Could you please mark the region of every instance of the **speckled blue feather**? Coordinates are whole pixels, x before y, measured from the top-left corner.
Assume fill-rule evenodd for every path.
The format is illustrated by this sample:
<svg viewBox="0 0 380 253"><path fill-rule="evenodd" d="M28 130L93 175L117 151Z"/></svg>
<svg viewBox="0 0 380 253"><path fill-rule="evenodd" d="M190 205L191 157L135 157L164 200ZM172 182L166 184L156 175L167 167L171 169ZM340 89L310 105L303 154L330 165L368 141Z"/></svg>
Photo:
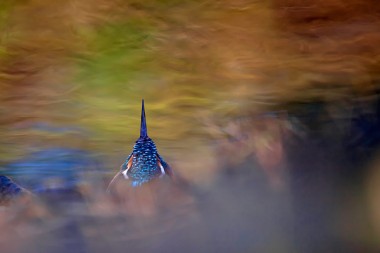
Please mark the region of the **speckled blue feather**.
<svg viewBox="0 0 380 253"><path fill-rule="evenodd" d="M133 149L132 156L132 164L126 173L128 177L134 182L142 183L147 182L161 175L162 173L160 167L159 169L157 151L155 143L148 137L144 138L139 138L136 142Z"/></svg>

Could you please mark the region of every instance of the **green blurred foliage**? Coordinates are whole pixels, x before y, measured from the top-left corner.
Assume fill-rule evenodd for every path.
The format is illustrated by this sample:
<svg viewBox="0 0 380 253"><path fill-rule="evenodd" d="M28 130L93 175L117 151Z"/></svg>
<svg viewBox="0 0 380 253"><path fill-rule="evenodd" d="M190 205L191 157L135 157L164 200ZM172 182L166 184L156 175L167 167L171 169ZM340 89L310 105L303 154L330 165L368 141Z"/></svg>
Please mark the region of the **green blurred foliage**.
<svg viewBox="0 0 380 253"><path fill-rule="evenodd" d="M157 32L155 28L148 20L140 19L131 19L118 23L107 23L90 30L82 32L82 40L86 46L86 50L77 55L76 60L74 82L80 86L76 94L80 103L85 104L88 111L83 113L87 115L83 123L96 130L98 135L107 132L111 132L119 136L127 133L132 129L127 126L133 124L133 139L137 134L139 114L138 110L141 98L136 97L136 93L141 94L140 90L144 90L149 89L149 85L157 79L157 74L154 65L154 55L151 49L154 42L154 33ZM134 113L129 114L125 113L132 108Z"/></svg>
<svg viewBox="0 0 380 253"><path fill-rule="evenodd" d="M85 89L93 89L108 93L115 95L125 95L119 93L124 91L133 80L149 75L152 70L151 62L154 60L148 49L153 40L154 27L143 20L133 20L120 24L107 24L90 33L85 34L83 38L87 42L88 48L78 65L79 69L78 81L84 84Z"/></svg>

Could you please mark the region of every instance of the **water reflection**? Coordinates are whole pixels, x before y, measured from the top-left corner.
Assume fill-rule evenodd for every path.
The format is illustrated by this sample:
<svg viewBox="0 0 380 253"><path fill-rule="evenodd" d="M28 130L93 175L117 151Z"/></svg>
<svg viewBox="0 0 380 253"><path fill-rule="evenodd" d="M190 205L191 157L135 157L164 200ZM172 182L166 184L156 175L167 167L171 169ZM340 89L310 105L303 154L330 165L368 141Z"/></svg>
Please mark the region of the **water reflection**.
<svg viewBox="0 0 380 253"><path fill-rule="evenodd" d="M365 206L359 207L366 195L362 191L368 176L377 175L375 170L367 170L379 144L377 135L370 133L368 129L375 129L378 123L378 96L352 98L361 101L359 110L354 103L352 108L339 108L339 104L320 101L288 107L287 111L265 113L233 119L224 127L205 118L214 140L210 143L217 159L214 177L203 185L193 181L184 188L164 180L155 181L139 188L134 188L126 184L118 189L119 195L125 197L122 201L106 194L106 187L112 175L105 173L106 167L97 161L100 157L78 149L52 148L33 153L19 161L3 165L3 173L14 176L16 183L28 185L35 196L26 200L17 198L3 210L5 217L20 208L11 219L4 223L4 228L17 231L15 238L27 237L15 252L42 252L40 247L31 248L31 242L45 237L49 240L41 244L46 252L53 250L60 252L63 247L75 247L78 252L101 252L107 244L114 251L124 251L126 242L131 243L130 249L141 251L158 251L179 250L191 252L195 249L204 252L216 250L221 252L244 251L248 249L278 252L306 252L311 249L319 251L331 250L355 252L359 249L372 250L372 242L367 239L370 234L369 219L351 220L356 216L370 217ZM378 195L373 177L368 192L369 204L374 207L372 216L377 219L376 205L373 198ZM344 232L348 227L361 232L357 234ZM17 189L4 183L2 188ZM351 110L350 114L338 114L342 111Z"/></svg>
<svg viewBox="0 0 380 253"><path fill-rule="evenodd" d="M368 1L276 1L121 1L117 0L21 1L5 0L0 2L0 174L10 177L1 181L0 252L66 252L69 247L74 252L134 251L141 252L213 252L378 252L380 229L378 158L380 115L378 86L379 82L379 8ZM108 195L105 188L131 151L139 131L140 99L145 98L151 136L156 142L159 151L181 178L179 185L164 181L137 190L121 185L118 192L124 199Z"/></svg>

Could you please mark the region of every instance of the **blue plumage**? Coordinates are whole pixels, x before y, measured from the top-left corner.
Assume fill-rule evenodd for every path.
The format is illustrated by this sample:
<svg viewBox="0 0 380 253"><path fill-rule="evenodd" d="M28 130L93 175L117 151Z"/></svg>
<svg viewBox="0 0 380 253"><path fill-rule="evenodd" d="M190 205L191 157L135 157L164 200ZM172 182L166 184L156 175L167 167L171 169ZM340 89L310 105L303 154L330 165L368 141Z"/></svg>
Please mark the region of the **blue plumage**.
<svg viewBox="0 0 380 253"><path fill-rule="evenodd" d="M133 149L132 155L130 159L132 159L132 164L128 169L128 159L123 167L127 166L123 172L124 176L130 179L134 182L142 183L147 182L163 174L159 164L157 150L155 144L149 137L139 138L136 142Z"/></svg>
<svg viewBox="0 0 380 253"><path fill-rule="evenodd" d="M132 186L134 187L139 186L156 178L166 175L172 176L172 172L169 166L158 153L156 146L154 142L148 135L145 115L144 102L142 99L141 125L140 132L140 137L136 142L131 153L121 167L121 171L117 174L111 182L110 185L120 176L120 174L124 175L124 178L130 180Z"/></svg>
<svg viewBox="0 0 380 253"><path fill-rule="evenodd" d="M6 204L7 203L13 199L29 192L15 183L9 178L6 176L0 175L0 205Z"/></svg>

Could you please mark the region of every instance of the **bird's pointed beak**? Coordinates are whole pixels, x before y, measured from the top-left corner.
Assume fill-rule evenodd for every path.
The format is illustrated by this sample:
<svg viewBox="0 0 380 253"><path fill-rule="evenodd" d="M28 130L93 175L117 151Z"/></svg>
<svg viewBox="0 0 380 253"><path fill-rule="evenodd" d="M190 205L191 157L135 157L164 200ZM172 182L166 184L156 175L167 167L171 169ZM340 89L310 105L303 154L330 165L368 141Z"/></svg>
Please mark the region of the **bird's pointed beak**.
<svg viewBox="0 0 380 253"><path fill-rule="evenodd" d="M141 121L140 134L140 138L144 138L148 137L147 130L146 119L145 115L144 102L144 98L142 101Z"/></svg>

